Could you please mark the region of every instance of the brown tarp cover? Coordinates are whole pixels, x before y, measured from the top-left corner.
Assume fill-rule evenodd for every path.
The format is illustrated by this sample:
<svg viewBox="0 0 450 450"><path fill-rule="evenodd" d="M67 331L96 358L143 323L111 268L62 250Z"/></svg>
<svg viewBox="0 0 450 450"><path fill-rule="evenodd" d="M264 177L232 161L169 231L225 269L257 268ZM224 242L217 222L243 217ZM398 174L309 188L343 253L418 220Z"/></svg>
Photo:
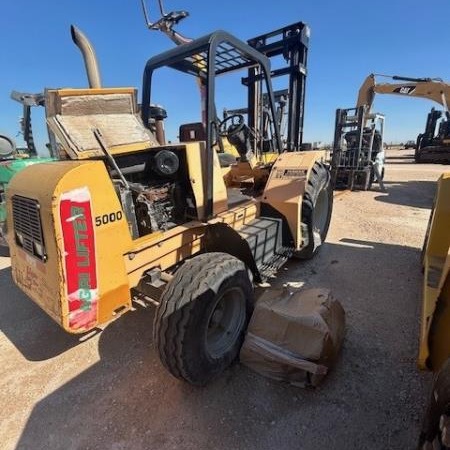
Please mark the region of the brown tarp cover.
<svg viewBox="0 0 450 450"><path fill-rule="evenodd" d="M325 376L335 360L342 344L345 332L345 313L339 301L333 298L328 289L298 289L287 287L266 291L257 302L240 355L241 362L262 375L276 380L285 381L298 386L317 386Z"/></svg>

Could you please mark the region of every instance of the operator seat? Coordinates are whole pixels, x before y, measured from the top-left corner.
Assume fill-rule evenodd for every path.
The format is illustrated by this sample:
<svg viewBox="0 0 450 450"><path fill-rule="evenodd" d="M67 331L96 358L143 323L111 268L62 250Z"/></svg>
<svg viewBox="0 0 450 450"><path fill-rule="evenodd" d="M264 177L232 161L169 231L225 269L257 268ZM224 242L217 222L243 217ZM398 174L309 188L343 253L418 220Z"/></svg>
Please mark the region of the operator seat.
<svg viewBox="0 0 450 450"><path fill-rule="evenodd" d="M206 131L204 126L202 122L192 123L184 124L180 125L179 130L179 138L180 142L187 142L206 141ZM228 167L236 162L236 158L233 154L223 151L218 151L217 153L219 158L220 166L223 167Z"/></svg>

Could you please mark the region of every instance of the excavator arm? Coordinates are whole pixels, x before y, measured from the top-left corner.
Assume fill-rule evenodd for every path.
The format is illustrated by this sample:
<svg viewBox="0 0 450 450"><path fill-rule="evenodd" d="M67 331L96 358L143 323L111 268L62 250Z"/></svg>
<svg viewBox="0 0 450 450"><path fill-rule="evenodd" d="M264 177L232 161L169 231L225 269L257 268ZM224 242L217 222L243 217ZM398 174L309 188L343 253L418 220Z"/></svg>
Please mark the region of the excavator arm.
<svg viewBox="0 0 450 450"><path fill-rule="evenodd" d="M448 100L450 100L450 85L440 80L428 78L413 78L394 76L387 77L398 81L405 81L402 83L376 83L376 74L370 74L364 81L359 90L357 102L357 107L367 105L370 112L374 100L375 94L389 94L429 99L442 105L447 112L448 110Z"/></svg>

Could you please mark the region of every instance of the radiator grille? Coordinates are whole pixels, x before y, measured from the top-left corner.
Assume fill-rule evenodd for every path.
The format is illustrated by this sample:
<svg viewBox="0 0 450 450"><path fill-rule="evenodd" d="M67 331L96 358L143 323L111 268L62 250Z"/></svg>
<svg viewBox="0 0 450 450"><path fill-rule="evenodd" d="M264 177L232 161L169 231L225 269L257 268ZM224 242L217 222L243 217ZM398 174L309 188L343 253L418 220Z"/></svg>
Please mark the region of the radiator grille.
<svg viewBox="0 0 450 450"><path fill-rule="evenodd" d="M47 260L42 230L40 214L40 205L36 200L16 195L12 196L13 220L16 244L20 246L27 252L43 261Z"/></svg>

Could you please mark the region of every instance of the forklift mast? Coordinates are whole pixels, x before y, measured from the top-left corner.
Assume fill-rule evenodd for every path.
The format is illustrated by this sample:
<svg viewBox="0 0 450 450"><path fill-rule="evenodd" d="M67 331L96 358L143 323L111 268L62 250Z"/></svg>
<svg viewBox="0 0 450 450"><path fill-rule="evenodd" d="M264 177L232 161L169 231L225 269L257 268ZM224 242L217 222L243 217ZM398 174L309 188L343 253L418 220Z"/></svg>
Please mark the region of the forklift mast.
<svg viewBox="0 0 450 450"><path fill-rule="evenodd" d="M333 146L333 157L338 160L334 161L334 165L341 166L346 166L356 170L363 169L373 158L373 153L380 151L383 139L384 116L381 114L370 114L366 106L360 106L355 108L339 109L336 110L335 132ZM351 150L350 155L346 155L346 150ZM380 131L376 130L379 122Z"/></svg>
<svg viewBox="0 0 450 450"><path fill-rule="evenodd" d="M378 159L378 164L375 164L378 154L383 151L384 116L380 114L370 114L368 105L362 105L355 108L336 109L335 133L331 158L332 176L332 187L344 187L351 190L356 189L369 190L375 174L378 181L382 180L382 161ZM379 173L374 173L374 170L379 170Z"/></svg>
<svg viewBox="0 0 450 450"><path fill-rule="evenodd" d="M247 41L249 45L271 59L282 55L287 65L271 70L272 79L282 76L288 76L288 93L286 97L288 101L287 126L287 135L284 150L291 151L299 151L302 143L303 133L305 93L307 70L307 60L310 31L309 26L302 22L299 22L253 38ZM248 71L248 77L242 80L248 87L248 125L254 129L258 129L258 119L261 115L263 105L261 100L260 87L260 82L261 77L256 68L252 67Z"/></svg>

